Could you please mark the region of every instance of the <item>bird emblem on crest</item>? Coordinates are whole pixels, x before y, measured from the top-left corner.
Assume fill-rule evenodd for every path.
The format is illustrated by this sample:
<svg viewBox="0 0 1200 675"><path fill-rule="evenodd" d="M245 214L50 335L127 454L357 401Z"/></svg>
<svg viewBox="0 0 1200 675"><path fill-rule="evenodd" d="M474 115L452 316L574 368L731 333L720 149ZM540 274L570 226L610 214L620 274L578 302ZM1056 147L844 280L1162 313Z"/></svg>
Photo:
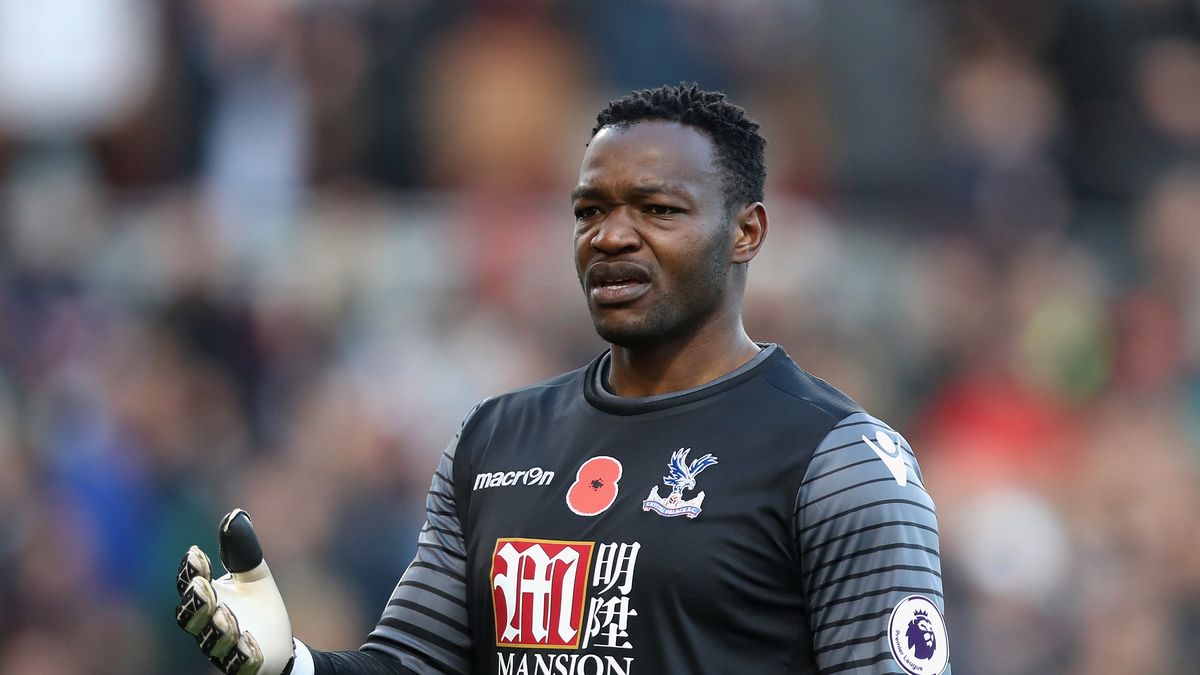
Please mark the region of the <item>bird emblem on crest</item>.
<svg viewBox="0 0 1200 675"><path fill-rule="evenodd" d="M707 468L718 463L718 459L710 452L688 463L688 458L691 448L681 448L672 454L668 464L668 474L663 477L663 483L672 489L666 499L660 496L657 485L652 488L643 503L643 511L652 511L666 517L685 516L691 520L700 514L705 494L702 490L690 499L683 499L683 492L695 489L697 476Z"/></svg>

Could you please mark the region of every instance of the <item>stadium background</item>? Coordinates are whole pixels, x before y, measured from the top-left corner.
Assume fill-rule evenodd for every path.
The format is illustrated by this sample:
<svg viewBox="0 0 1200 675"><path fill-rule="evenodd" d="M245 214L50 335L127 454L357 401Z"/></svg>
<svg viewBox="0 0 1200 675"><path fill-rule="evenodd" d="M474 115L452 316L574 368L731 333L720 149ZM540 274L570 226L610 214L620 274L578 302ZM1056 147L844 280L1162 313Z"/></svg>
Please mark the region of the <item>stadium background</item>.
<svg viewBox="0 0 1200 675"><path fill-rule="evenodd" d="M300 636L319 648L356 648L411 554L428 478L443 447L475 400L583 364L599 351L572 273L568 195L597 108L628 89L686 80L725 90L762 122L768 140L770 236L752 271L746 313L752 336L782 343L801 365L846 390L910 437L938 503L955 675L1196 673L1200 644L1200 4L1183 0L865 2L668 0L92 0L0 0L0 673L7 675L209 673L172 618L175 564L193 541L214 553L216 520L236 504L253 513Z"/></svg>

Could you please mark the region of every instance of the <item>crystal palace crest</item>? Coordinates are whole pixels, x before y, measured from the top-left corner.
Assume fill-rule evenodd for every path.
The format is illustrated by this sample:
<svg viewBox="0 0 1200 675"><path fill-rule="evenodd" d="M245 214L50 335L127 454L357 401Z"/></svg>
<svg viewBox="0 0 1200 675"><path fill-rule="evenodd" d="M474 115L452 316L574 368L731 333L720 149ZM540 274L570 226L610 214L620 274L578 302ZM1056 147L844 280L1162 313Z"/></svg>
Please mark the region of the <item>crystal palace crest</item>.
<svg viewBox="0 0 1200 675"><path fill-rule="evenodd" d="M688 463L687 458L691 448L681 448L673 453L669 462L669 473L663 479L664 484L671 488L670 494L665 498L661 497L657 486L653 487L642 505L644 511L653 511L665 517L685 516L690 519L699 515L705 494L702 490L690 499L683 499L683 492L695 489L697 475L707 468L718 463L717 459L710 452Z"/></svg>

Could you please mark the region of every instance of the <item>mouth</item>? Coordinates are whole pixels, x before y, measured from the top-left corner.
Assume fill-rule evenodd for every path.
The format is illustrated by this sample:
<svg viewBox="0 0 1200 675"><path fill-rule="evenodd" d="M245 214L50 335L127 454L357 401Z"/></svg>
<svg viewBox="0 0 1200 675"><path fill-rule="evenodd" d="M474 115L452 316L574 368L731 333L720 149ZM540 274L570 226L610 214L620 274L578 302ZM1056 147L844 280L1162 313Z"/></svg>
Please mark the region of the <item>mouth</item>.
<svg viewBox="0 0 1200 675"><path fill-rule="evenodd" d="M589 296L597 306L607 306L624 304L633 301L645 294L650 288L650 273L639 265L627 262L598 262L588 268L586 279Z"/></svg>

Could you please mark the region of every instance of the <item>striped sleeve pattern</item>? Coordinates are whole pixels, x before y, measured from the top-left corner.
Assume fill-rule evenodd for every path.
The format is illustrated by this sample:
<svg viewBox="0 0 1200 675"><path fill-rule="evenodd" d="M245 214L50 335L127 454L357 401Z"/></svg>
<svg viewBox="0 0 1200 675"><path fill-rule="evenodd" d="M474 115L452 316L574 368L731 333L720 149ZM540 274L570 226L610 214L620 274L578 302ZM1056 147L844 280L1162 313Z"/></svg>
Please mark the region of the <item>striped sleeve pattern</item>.
<svg viewBox="0 0 1200 675"><path fill-rule="evenodd" d="M426 502L427 520L419 535L417 553L398 583L377 625L361 649L381 652L398 660L407 671L421 675L440 673L469 673L471 647L466 596L466 558L465 543L456 505L452 482L454 458L459 436L456 436L442 457L433 478Z"/></svg>
<svg viewBox="0 0 1200 675"><path fill-rule="evenodd" d="M798 495L795 522L797 541L802 558L802 572L814 643L814 652L821 675L844 673L851 675L904 673L889 647L888 628L893 608L906 596L921 595L930 598L944 615L938 533L934 504L926 490L914 454L906 441L880 421L864 413L855 413L842 420L824 437L813 456ZM889 464L874 448L900 450ZM902 474L906 482L902 487L896 474Z"/></svg>

